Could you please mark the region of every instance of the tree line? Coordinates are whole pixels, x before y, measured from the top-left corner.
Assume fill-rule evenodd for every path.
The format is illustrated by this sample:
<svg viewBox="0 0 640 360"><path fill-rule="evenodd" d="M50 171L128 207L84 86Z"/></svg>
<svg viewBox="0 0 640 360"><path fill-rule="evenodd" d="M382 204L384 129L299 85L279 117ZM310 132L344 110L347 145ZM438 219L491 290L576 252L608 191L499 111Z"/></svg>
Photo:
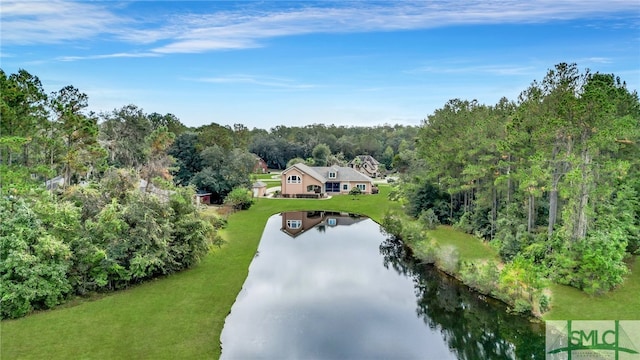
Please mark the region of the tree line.
<svg viewBox="0 0 640 360"><path fill-rule="evenodd" d="M244 125L225 126L214 123L197 127L187 127L173 114L146 113L133 103L101 114L88 111L89 97L71 84L47 95L39 78L22 69L12 75L0 70L0 219L0 276L3 285L0 290L1 318L12 318L22 316L34 310L50 308L73 296L120 289L155 277L170 274L193 265L207 252L210 246L222 241L214 229L225 225L221 219L204 217L193 204L194 191L208 192L216 203L226 201L236 209L246 208L251 202L246 199L258 154L274 169L283 169L292 158L319 165L342 164L363 153L378 156L391 168L395 157L414 149L412 140L418 127L388 126L366 128L313 125L302 127L279 126L269 130L257 129L250 130Z"/></svg>
<svg viewBox="0 0 640 360"><path fill-rule="evenodd" d="M594 293L605 292L621 284L628 271L625 260L640 250L640 104L637 91L629 91L623 81L614 75L579 70L576 64L559 63L540 80L535 80L513 102L503 97L496 105L483 105L474 100L453 99L425 119L418 133L416 146L400 195L407 202L407 212L414 217L449 224L486 240L496 248L505 264L519 264L542 277Z"/></svg>

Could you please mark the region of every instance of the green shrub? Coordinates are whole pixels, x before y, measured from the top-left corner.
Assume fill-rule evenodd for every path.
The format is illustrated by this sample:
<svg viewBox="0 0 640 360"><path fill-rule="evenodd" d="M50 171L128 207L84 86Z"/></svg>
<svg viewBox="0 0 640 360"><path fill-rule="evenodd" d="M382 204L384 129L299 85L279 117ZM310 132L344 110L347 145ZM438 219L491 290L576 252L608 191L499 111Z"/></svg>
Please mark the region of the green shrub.
<svg viewBox="0 0 640 360"><path fill-rule="evenodd" d="M229 205L235 210L244 210L249 209L254 202L250 191L243 187L236 187L228 194L224 201L225 205Z"/></svg>

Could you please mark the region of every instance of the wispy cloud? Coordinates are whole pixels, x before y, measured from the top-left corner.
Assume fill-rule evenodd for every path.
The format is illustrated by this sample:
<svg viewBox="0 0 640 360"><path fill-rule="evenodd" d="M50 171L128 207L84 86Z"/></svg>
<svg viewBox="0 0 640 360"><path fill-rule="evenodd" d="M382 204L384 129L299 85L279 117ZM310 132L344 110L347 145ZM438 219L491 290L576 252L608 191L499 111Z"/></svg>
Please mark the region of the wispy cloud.
<svg viewBox="0 0 640 360"><path fill-rule="evenodd" d="M107 2L76 2L56 0L45 2L2 2L2 42L17 44L52 43L72 39L88 39L106 35L123 42L151 47L139 52L154 52L159 54L180 53L192 53L260 47L267 38L314 33L334 33L402 30L441 27L462 24L532 23L590 17L602 19L615 14L624 14L633 22L637 22L638 16L637 0L586 1L582 0L548 0L525 2L517 0L460 2L451 0L434 2L418 1L386 2L382 3L352 2L287 3L289 8L260 7L255 3L246 3L253 11L218 10L205 13L162 13L162 19L145 18L146 14L127 14L126 4Z"/></svg>
<svg viewBox="0 0 640 360"><path fill-rule="evenodd" d="M610 64L613 62L612 59L603 57L589 57L591 58L586 58L578 60L578 63L597 64Z"/></svg>
<svg viewBox="0 0 640 360"><path fill-rule="evenodd" d="M366 2L324 3L320 6L306 6L285 11L258 12L248 15L244 12L221 12L210 14L198 14L182 16L176 19L176 23L154 33L160 37L175 32L170 36L161 38L169 43L153 50L161 53L184 52L199 52L260 46L261 40L273 37L314 33L332 33L403 30L439 27L462 24L531 23L570 19L587 16L607 17L607 15L632 10L637 12L637 3L633 1L612 1L605 3L590 1L558 1L546 0L533 2L510 1L494 2L477 1L471 2L444 1L435 3L419 2L400 2L371 4ZM143 34L147 39L149 34Z"/></svg>
<svg viewBox="0 0 640 360"><path fill-rule="evenodd" d="M40 1L23 1L17 2L3 1L0 10L0 18L2 25L1 37L3 44L31 44L56 43L69 40L86 39L99 35L114 33L114 30L128 23L123 19L117 17L106 7L107 3L84 3L56 0L44 2Z"/></svg>
<svg viewBox="0 0 640 360"><path fill-rule="evenodd" d="M82 60L99 59L122 58L133 58L154 57L158 57L162 55L155 53L145 52L147 53L123 53L105 54L99 55L77 56L62 56L55 59L62 61L75 61Z"/></svg>
<svg viewBox="0 0 640 360"><path fill-rule="evenodd" d="M301 84L289 79L271 77L255 76L243 74L238 74L236 75L232 75L216 77L208 77L193 79L188 79L190 80L200 82L220 84L246 84L257 85L267 87L287 89L308 89L318 87L310 84Z"/></svg>
<svg viewBox="0 0 640 360"><path fill-rule="evenodd" d="M479 74L483 73L501 76L526 75L537 74L540 69L534 66L525 66L508 64L488 65L470 65L457 62L451 62L450 64L444 65L427 65L406 71L406 73L413 74L425 73L448 74L462 74L464 73Z"/></svg>

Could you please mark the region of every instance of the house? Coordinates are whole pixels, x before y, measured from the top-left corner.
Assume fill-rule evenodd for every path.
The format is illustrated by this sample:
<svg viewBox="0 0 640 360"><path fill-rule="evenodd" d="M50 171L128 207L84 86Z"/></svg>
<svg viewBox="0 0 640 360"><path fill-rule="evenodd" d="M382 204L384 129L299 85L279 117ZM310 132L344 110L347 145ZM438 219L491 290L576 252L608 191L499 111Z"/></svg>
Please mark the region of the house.
<svg viewBox="0 0 640 360"><path fill-rule="evenodd" d="M264 160L259 156L255 154L251 154L254 156L256 162L254 166L253 172L256 173L261 173L263 174L268 173L268 169L266 161Z"/></svg>
<svg viewBox="0 0 640 360"><path fill-rule="evenodd" d="M64 187L65 181L65 177L61 175L45 181L45 185L46 189L51 191Z"/></svg>
<svg viewBox="0 0 640 360"><path fill-rule="evenodd" d="M197 205L202 204L207 205L211 204L211 197L212 193L196 193L195 196L195 200Z"/></svg>
<svg viewBox="0 0 640 360"><path fill-rule="evenodd" d="M261 181L257 181L252 185L252 189L253 197L261 197L266 196L267 183Z"/></svg>
<svg viewBox="0 0 640 360"><path fill-rule="evenodd" d="M380 168L379 170L380 163L373 157L369 155L359 155L346 165L372 178L376 178L380 176Z"/></svg>
<svg viewBox="0 0 640 360"><path fill-rule="evenodd" d="M284 170L281 175L281 193L283 197L321 198L326 194L330 195L337 194L348 194L351 189L355 187L359 188L364 194L371 194L374 186L371 178L351 168L334 166L328 167L311 167L302 163L298 163Z"/></svg>
<svg viewBox="0 0 640 360"><path fill-rule="evenodd" d="M281 231L294 238L306 231L317 227L320 232L328 228L340 225L351 225L366 219L369 217L348 213L321 211L296 211L294 212L285 212L280 214L282 221Z"/></svg>
<svg viewBox="0 0 640 360"><path fill-rule="evenodd" d="M165 202L169 201L170 196L174 191L162 189L156 186L152 183L148 183L145 179L140 179L138 184L138 188L140 192L145 193L150 193L156 195L160 200Z"/></svg>

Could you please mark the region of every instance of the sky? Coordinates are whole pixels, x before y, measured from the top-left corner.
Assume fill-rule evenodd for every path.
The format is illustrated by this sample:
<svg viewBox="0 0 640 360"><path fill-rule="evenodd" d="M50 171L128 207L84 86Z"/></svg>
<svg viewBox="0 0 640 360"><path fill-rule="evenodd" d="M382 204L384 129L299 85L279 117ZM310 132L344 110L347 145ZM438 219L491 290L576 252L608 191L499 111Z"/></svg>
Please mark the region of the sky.
<svg viewBox="0 0 640 360"><path fill-rule="evenodd" d="M503 97L513 100L535 80L540 80L559 62L576 63L580 69L614 74L624 80L631 91L640 89L640 1L634 0L452 1L154 1L0 1L0 68L9 75L23 68L40 79L47 94L71 84L89 96L89 111L110 112L132 103L147 113L173 113L187 126L243 124L251 129L320 124L342 126L417 125L451 99L477 100L483 104L494 105Z"/></svg>

